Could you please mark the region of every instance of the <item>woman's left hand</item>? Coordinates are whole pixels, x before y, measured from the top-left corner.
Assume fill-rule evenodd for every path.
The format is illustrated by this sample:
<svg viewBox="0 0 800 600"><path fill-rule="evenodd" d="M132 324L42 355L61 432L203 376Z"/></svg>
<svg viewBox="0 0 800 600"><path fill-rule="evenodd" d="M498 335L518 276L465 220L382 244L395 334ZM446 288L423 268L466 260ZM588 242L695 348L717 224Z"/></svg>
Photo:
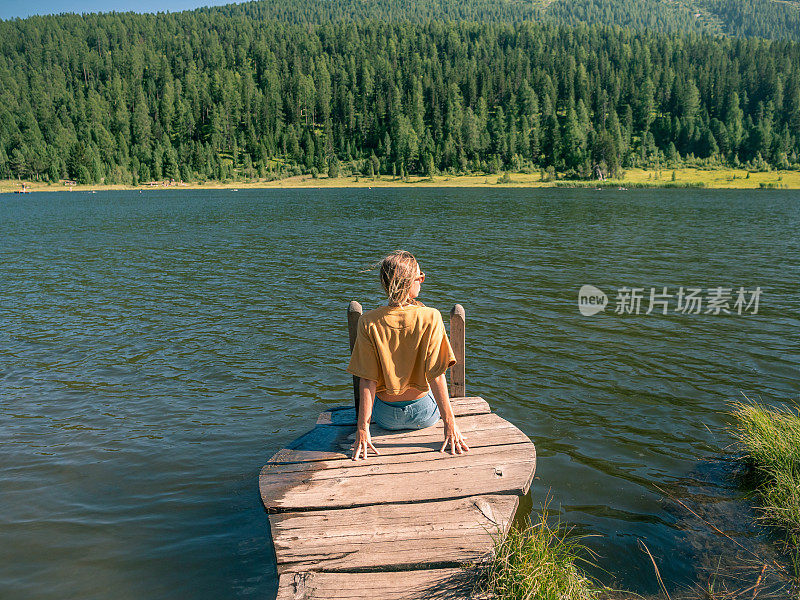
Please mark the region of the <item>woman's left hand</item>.
<svg viewBox="0 0 800 600"><path fill-rule="evenodd" d="M451 455L460 454L470 451L466 443L464 438L455 422L450 425L446 424L444 430L445 440L440 452L445 452L449 443Z"/></svg>

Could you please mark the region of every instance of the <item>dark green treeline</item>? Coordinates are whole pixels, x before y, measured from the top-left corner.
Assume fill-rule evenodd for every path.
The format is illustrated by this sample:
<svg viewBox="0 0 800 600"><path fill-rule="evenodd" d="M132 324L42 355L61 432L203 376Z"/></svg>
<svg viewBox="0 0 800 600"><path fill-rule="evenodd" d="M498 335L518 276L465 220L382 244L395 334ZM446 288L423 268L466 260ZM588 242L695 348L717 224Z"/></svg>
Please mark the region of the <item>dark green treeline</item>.
<svg viewBox="0 0 800 600"><path fill-rule="evenodd" d="M258 0L249 2L199 9L213 15L275 20L296 24L305 23L318 24L343 21L361 21L365 19L396 22L404 21L417 23L431 21L517 22L526 21L559 25L595 24L651 30L666 33L682 33L691 32L780 39L800 40L800 4L794 1L755 0L626 0L485 0L329 0Z"/></svg>
<svg viewBox="0 0 800 600"><path fill-rule="evenodd" d="M425 173L554 167L569 176L584 177L633 165L669 166L698 157L729 165L747 161L756 166L795 167L800 153L800 45L791 42L670 35L582 25L573 28L531 24L420 23L405 24L373 22L298 25L199 11L168 15L107 15L47 17L0 23L0 177L133 183L165 178L189 180L279 176L288 173Z"/></svg>

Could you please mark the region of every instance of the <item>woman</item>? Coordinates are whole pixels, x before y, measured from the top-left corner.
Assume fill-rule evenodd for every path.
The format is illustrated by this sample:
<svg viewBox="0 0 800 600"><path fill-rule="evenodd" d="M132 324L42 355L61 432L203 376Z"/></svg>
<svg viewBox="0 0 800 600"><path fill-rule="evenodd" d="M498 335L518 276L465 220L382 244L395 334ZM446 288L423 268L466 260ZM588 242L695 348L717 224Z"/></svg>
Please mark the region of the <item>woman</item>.
<svg viewBox="0 0 800 600"><path fill-rule="evenodd" d="M368 449L380 454L372 444L369 429L370 419L386 429L418 429L431 426L441 417L444 422L444 443L440 451L444 452L449 444L452 455L470 451L455 421L449 398L445 373L456 362L439 310L426 306L416 299L425 276L413 255L399 249L380 261L380 279L389 304L363 314L358 323L356 341L347 371L360 378L359 385L360 402L353 460L367 459Z"/></svg>

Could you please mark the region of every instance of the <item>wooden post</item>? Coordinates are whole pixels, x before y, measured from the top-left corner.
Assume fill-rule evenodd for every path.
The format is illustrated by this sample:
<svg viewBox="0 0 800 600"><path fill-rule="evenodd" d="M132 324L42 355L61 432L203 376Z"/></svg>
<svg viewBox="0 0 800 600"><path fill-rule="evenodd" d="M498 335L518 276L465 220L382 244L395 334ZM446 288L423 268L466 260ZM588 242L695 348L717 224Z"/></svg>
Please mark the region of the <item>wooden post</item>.
<svg viewBox="0 0 800 600"><path fill-rule="evenodd" d="M455 304L450 312L450 340L457 362L456 364L451 367L451 377L450 396L453 398L466 396L465 387L465 312L463 306L459 304Z"/></svg>
<svg viewBox="0 0 800 600"><path fill-rule="evenodd" d="M350 352L352 353L356 338L358 321L362 314L362 306L356 301L350 301L347 312ZM359 378L353 375L353 387L354 393L356 418L358 418L360 400L359 387Z"/></svg>

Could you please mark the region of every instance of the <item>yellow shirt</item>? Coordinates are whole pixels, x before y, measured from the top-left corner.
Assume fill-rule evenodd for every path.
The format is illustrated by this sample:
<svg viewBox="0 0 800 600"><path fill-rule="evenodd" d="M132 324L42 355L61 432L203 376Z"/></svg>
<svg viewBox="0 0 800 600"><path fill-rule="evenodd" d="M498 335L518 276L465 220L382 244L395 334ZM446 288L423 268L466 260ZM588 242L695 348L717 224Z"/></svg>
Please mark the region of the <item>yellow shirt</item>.
<svg viewBox="0 0 800 600"><path fill-rule="evenodd" d="M457 362L447 336L441 313L435 308L423 306L408 305L404 306L383 306L365 313L359 319L356 339L347 372L362 378L377 381L376 394L382 392L398 395L410 388L426 391L430 388L428 382L436 378Z"/></svg>

